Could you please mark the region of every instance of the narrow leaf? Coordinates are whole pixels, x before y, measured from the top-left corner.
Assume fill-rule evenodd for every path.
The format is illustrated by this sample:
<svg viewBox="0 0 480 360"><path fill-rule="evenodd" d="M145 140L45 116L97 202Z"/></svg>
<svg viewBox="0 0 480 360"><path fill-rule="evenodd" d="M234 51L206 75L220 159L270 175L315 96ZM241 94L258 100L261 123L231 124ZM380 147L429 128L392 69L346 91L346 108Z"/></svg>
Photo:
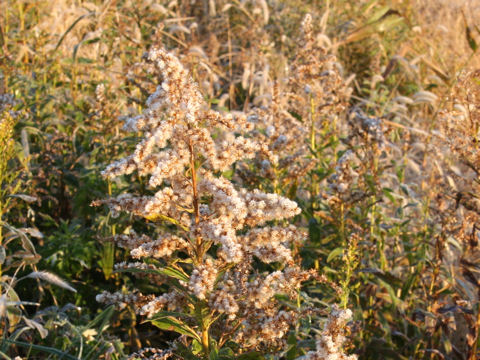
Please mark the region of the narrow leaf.
<svg viewBox="0 0 480 360"><path fill-rule="evenodd" d="M99 335L104 330L110 319L113 316L114 312L114 306L112 305L110 306L104 310L91 321L86 325L86 328L92 328L90 329L97 328L99 331Z"/></svg>
<svg viewBox="0 0 480 360"><path fill-rule="evenodd" d="M327 258L327 263L329 263L334 259L339 256L343 254L343 251L344 249L340 247L338 247L331 251Z"/></svg>
<svg viewBox="0 0 480 360"><path fill-rule="evenodd" d="M28 203L32 203L38 201L38 198L36 197L24 194L14 194L9 196L12 197L19 198Z"/></svg>
<svg viewBox="0 0 480 360"><path fill-rule="evenodd" d="M478 48L478 46L474 38L473 37L472 32L469 26L467 24L466 29L466 35L467 41L469 45L473 52L476 52Z"/></svg>
<svg viewBox="0 0 480 360"><path fill-rule="evenodd" d="M201 340L197 333L190 327L182 321L175 318L171 316L155 320L146 320L154 325L163 330L172 331L176 332L180 334L185 335L194 339L201 342Z"/></svg>
<svg viewBox="0 0 480 360"><path fill-rule="evenodd" d="M169 266L159 270L163 273L162 274L184 281L188 282L189 281L189 277L183 272L182 271L172 267Z"/></svg>
<svg viewBox="0 0 480 360"><path fill-rule="evenodd" d="M39 279L45 281L73 292L77 292L76 290L65 281L56 275L45 271L35 271L26 276L29 278Z"/></svg>
<svg viewBox="0 0 480 360"><path fill-rule="evenodd" d="M79 23L83 18L94 15L96 14L93 12L89 12L91 13L85 14L76 19L62 35L54 50L55 51L57 50L62 43L67 34L75 27L77 23Z"/></svg>
<svg viewBox="0 0 480 360"><path fill-rule="evenodd" d="M78 360L77 358L67 353L63 352L60 350L50 347L38 345L33 344L19 341L15 341L7 339L4 340L4 341L23 347L36 350L45 352L53 355L57 355L59 359Z"/></svg>

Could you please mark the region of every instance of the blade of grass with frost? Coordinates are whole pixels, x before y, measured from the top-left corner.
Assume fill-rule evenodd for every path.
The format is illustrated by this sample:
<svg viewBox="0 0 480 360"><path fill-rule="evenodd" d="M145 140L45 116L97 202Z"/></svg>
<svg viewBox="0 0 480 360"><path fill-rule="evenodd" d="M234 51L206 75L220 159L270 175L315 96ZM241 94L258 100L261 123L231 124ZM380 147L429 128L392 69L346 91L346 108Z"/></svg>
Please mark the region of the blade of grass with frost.
<svg viewBox="0 0 480 360"><path fill-rule="evenodd" d="M32 203L38 201L38 199L37 197L24 194L12 194L14 195L9 195L9 197L19 198L27 202L28 203Z"/></svg>
<svg viewBox="0 0 480 360"><path fill-rule="evenodd" d="M31 349L48 353L53 355L57 355L59 359L78 360L78 358L71 355L58 349L52 347L37 345L20 341L10 340L11 339L6 339L3 341L22 347L29 349Z"/></svg>
<svg viewBox="0 0 480 360"><path fill-rule="evenodd" d="M75 289L65 281L56 275L45 271L35 271L23 278L28 278L39 279L50 283L58 286L65 289L69 290L73 292L77 292L77 290Z"/></svg>

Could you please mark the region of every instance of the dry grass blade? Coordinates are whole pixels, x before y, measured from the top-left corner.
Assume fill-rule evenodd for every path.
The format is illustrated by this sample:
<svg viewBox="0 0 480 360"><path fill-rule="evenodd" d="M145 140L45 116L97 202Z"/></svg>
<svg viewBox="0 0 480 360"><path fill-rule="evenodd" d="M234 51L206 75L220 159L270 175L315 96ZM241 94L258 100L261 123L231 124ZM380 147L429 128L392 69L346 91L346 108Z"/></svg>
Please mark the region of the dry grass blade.
<svg viewBox="0 0 480 360"><path fill-rule="evenodd" d="M77 292L77 290L70 285L65 281L56 275L45 271L35 271L26 276L28 278L39 279L50 283L73 292Z"/></svg>

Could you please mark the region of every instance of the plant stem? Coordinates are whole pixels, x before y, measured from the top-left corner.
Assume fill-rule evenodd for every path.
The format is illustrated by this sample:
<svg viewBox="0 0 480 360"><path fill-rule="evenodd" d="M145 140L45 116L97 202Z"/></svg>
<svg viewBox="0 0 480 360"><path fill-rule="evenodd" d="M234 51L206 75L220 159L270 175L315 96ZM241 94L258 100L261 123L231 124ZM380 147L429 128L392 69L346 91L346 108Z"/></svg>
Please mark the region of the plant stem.
<svg viewBox="0 0 480 360"><path fill-rule="evenodd" d="M195 166L195 159L192 141L191 143L191 139L188 144L190 153L190 165L192 181L193 197L193 201L195 220L195 224L198 225L200 220L199 205L198 193L197 186L197 176ZM197 262L200 263L202 262L202 255L201 250L202 244L201 237L197 235L196 240L196 250Z"/></svg>
<svg viewBox="0 0 480 360"><path fill-rule="evenodd" d="M310 108L311 114L311 131L310 135L311 147L314 152L316 150L315 131L315 104L313 96L310 93L310 104L311 110Z"/></svg>
<svg viewBox="0 0 480 360"><path fill-rule="evenodd" d="M202 343L202 345L206 356L208 359L210 351L209 346L209 339L208 328L203 327L201 337Z"/></svg>
<svg viewBox="0 0 480 360"><path fill-rule="evenodd" d="M195 166L195 158L193 146L191 139L188 144L190 155L190 165L192 182L193 200L194 211L195 219L195 224L198 225L200 220L199 205L199 201L197 185L197 176ZM209 346L209 339L208 326L205 326L205 322L202 318L201 329L201 340L204 351L206 358L208 358L210 353ZM197 264L202 264L203 256L202 241L201 237L197 233L196 240L196 260Z"/></svg>

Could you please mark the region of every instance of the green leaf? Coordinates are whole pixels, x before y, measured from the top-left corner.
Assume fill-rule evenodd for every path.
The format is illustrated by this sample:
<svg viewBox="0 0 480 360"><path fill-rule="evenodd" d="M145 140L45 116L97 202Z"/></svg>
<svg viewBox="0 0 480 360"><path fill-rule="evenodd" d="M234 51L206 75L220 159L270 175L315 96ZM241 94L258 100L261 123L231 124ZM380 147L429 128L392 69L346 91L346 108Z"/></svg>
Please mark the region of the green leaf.
<svg viewBox="0 0 480 360"><path fill-rule="evenodd" d="M364 268L357 271L363 273L368 273L372 274L384 282L391 286L393 286L397 288L402 286L403 282L401 279L395 276L389 272L383 272L382 270L374 268Z"/></svg>
<svg viewBox="0 0 480 360"><path fill-rule="evenodd" d="M382 191L385 196L393 203L395 203L395 199L393 195L392 196L393 190L389 188L383 188Z"/></svg>
<svg viewBox="0 0 480 360"><path fill-rule="evenodd" d="M160 270L162 269L152 269L130 268L126 268L122 269L118 269L114 271L116 272L120 272L139 273L151 274L160 275L164 275L164 273Z"/></svg>
<svg viewBox="0 0 480 360"><path fill-rule="evenodd" d="M115 248L113 243L107 243L103 245L103 246L100 259L98 262L104 274L106 280L108 280L113 272L114 264L115 252Z"/></svg>
<svg viewBox="0 0 480 360"><path fill-rule="evenodd" d="M296 337L294 332L291 332L288 337L287 342L289 345L286 355L286 359L289 360L293 360L297 358L298 349L297 347L298 343L298 339Z"/></svg>
<svg viewBox="0 0 480 360"><path fill-rule="evenodd" d="M380 280L379 281L380 285L381 285L386 289L388 294L389 294L393 307L398 308L399 310L403 307L401 306L403 302L396 296L395 291L392 287L392 286L387 283L387 282Z"/></svg>
<svg viewBox="0 0 480 360"><path fill-rule="evenodd" d="M184 273L172 267L165 267L167 268L149 269L143 269L133 268L119 269L114 272L121 272L142 273L146 273L158 275L165 275L169 277L168 284L176 288L188 298L192 302L196 301L192 294L191 296L182 284L178 281L181 280L187 282L189 281L189 277Z"/></svg>
<svg viewBox="0 0 480 360"><path fill-rule="evenodd" d="M287 196L290 199L295 199L297 191L298 186L296 180L290 187L288 191Z"/></svg>
<svg viewBox="0 0 480 360"><path fill-rule="evenodd" d="M175 350L176 355L185 360L200 360L200 358L194 354L193 354L191 349L190 346L187 346L179 342L175 344L176 348L176 352Z"/></svg>
<svg viewBox="0 0 480 360"><path fill-rule="evenodd" d="M119 269L114 272L118 272L142 273L143 273L159 275L164 275L180 280L188 282L190 280L189 279L188 275L177 269L172 267L165 267L167 268L149 269L131 268Z"/></svg>
<svg viewBox="0 0 480 360"><path fill-rule="evenodd" d="M82 57L80 57L76 59L76 62L80 64L90 64L94 63L94 60L88 58Z"/></svg>
<svg viewBox="0 0 480 360"><path fill-rule="evenodd" d="M215 347L214 349L212 349L209 355L209 360L219 360L218 351Z"/></svg>
<svg viewBox="0 0 480 360"><path fill-rule="evenodd" d="M194 355L198 355L202 353L203 349L202 343L195 339L192 342L191 347L190 345L191 350Z"/></svg>
<svg viewBox="0 0 480 360"><path fill-rule="evenodd" d="M410 294L410 290L413 285L418 277L418 272L416 271L408 277L402 288L400 298L403 300L405 300L408 294Z"/></svg>
<svg viewBox="0 0 480 360"><path fill-rule="evenodd" d="M472 35L472 32L469 26L467 24L466 27L466 35L467 41L469 45L473 52L476 52L478 48L478 46L475 40Z"/></svg>
<svg viewBox="0 0 480 360"><path fill-rule="evenodd" d="M182 321L170 316L167 317L154 320L147 319L147 322L151 322L154 325L163 330L172 331L182 334L197 340L197 341L201 342L199 335L189 326Z"/></svg>
<svg viewBox="0 0 480 360"><path fill-rule="evenodd" d="M320 241L321 237L320 225L319 225L317 220L315 218L311 218L308 225L309 237L310 241L314 243L318 241Z"/></svg>
<svg viewBox="0 0 480 360"><path fill-rule="evenodd" d="M3 47L5 43L4 36L3 28L2 28L0 24L0 47Z"/></svg>
<svg viewBox="0 0 480 360"><path fill-rule="evenodd" d="M395 276L389 272L383 272L385 273L380 273L376 274L378 277L390 285L398 288L398 287L402 286L403 283L401 279Z"/></svg>
<svg viewBox="0 0 480 360"><path fill-rule="evenodd" d="M95 12L92 12L85 14L77 18L62 35L54 50L55 51L57 50L62 43L66 36L76 25L78 23L84 18L95 15Z"/></svg>
<svg viewBox="0 0 480 360"><path fill-rule="evenodd" d="M327 263L329 263L334 259L339 256L343 254L344 248L340 247L338 247L331 251L327 258Z"/></svg>
<svg viewBox="0 0 480 360"><path fill-rule="evenodd" d="M367 21L367 23L372 23L378 21L386 15L390 10L391 9L387 6L384 6L373 13Z"/></svg>
<svg viewBox="0 0 480 360"><path fill-rule="evenodd" d="M159 268L159 271L160 273L177 279L180 280L188 282L189 281L189 277L185 273L178 269L168 266L160 270Z"/></svg>
<svg viewBox="0 0 480 360"><path fill-rule="evenodd" d="M106 327L114 313L114 306L112 305L110 306L104 310L85 326L87 327L85 328L90 329L97 328L99 331L99 335Z"/></svg>
<svg viewBox="0 0 480 360"><path fill-rule="evenodd" d="M235 354L231 348L227 347L222 347L224 348L220 349L218 354L220 360L234 360L235 358Z"/></svg>
<svg viewBox="0 0 480 360"><path fill-rule="evenodd" d="M265 360L265 356L264 358L261 353L254 351L252 352L247 353L240 355L241 356L237 357L237 360Z"/></svg>

